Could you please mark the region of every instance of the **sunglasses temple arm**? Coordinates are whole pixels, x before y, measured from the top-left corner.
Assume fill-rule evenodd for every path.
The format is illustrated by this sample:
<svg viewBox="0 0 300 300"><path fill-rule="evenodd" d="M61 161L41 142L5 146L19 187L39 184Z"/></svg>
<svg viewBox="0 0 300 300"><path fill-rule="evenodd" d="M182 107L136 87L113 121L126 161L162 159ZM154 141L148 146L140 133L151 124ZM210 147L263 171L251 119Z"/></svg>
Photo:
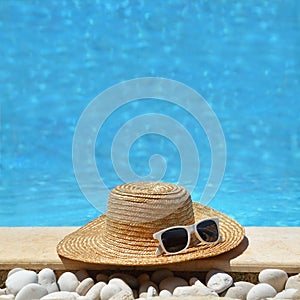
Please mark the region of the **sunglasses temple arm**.
<svg viewBox="0 0 300 300"><path fill-rule="evenodd" d="M157 256L162 254L163 253L163 249L162 249L161 245L158 245L158 246L155 253Z"/></svg>

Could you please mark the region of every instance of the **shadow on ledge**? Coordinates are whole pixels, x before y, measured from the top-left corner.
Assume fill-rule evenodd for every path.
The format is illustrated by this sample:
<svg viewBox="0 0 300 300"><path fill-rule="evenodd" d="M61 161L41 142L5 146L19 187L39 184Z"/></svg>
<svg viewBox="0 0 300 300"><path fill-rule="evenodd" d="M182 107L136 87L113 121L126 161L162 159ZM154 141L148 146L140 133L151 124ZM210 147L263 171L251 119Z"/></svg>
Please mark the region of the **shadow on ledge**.
<svg viewBox="0 0 300 300"><path fill-rule="evenodd" d="M230 251L217 256L203 259L200 259L177 263L167 264L163 265L139 266L124 266L116 265L94 264L73 260L68 259L60 256L62 262L67 270L77 270L81 269L92 270L132 270L138 270L153 271L159 269L166 268L173 271L208 271L212 269L219 269L227 272L234 271L232 267L232 261L237 257L241 255L247 248L249 244L248 238L245 236L243 240L240 245Z"/></svg>

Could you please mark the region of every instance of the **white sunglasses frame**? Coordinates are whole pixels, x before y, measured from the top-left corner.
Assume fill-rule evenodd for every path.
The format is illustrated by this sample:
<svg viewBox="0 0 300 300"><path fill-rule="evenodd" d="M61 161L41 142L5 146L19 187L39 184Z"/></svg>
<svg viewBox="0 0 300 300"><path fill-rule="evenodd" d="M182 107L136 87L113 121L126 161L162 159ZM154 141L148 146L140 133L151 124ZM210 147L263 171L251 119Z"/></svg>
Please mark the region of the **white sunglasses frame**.
<svg viewBox="0 0 300 300"><path fill-rule="evenodd" d="M185 226L174 226L163 229L153 234L153 238L158 240L159 241L159 245L156 251L156 255L160 255L164 252L167 254L174 255L180 253L184 251L190 246L191 234L194 233L198 239L200 241L205 244L216 244L216 243L225 241L225 239L220 235L219 222L219 218L207 218L199 221L191 225ZM172 229L176 229L177 228L186 229L188 235L186 247L176 252L168 252L165 248L162 241L161 237L163 233L167 231ZM209 220L213 221L216 223L218 232L218 237L216 241L212 242L208 242L203 240L197 231L197 225L205 221L209 221Z"/></svg>

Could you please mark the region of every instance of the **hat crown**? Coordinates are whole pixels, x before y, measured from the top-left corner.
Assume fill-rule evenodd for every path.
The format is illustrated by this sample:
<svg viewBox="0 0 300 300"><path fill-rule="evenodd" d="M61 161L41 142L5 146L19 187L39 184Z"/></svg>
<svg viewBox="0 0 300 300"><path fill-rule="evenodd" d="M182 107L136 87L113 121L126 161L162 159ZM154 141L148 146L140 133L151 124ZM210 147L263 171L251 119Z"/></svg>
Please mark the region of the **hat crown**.
<svg viewBox="0 0 300 300"><path fill-rule="evenodd" d="M107 220L117 220L123 223L146 223L151 222L155 223L161 219L171 219L166 223L174 225L183 225L187 222L186 218L189 216L193 216L193 210L192 203L189 192L183 187L175 184L156 182L135 182L131 183L123 184L114 188L109 195L107 211ZM177 220L172 217L175 212Z"/></svg>
<svg viewBox="0 0 300 300"><path fill-rule="evenodd" d="M153 233L165 228L177 225L189 225L195 223L192 201L189 192L184 188L175 184L152 182L138 182L136 183L129 183L118 186L112 190L109 197L106 218L106 229L103 235L103 242L107 247L115 243L116 248L119 247L119 252L127 251L134 253L145 247L153 248L153 254L158 243L153 238ZM129 247L129 245L135 245L135 247ZM150 251L147 255L151 255Z"/></svg>

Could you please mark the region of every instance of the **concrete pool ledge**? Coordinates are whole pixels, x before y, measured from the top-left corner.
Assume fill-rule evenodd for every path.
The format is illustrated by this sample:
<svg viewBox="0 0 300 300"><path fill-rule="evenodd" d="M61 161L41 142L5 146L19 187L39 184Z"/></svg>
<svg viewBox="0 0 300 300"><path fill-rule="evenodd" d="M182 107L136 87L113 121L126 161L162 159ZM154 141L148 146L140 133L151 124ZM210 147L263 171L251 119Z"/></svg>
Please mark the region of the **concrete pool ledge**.
<svg viewBox="0 0 300 300"><path fill-rule="evenodd" d="M234 250L216 257L188 262L168 265L167 268L178 271L206 271L213 268L221 269L228 272L259 272L263 269L268 268L279 268L284 270L289 273L300 273L300 227L246 227L246 238L238 248ZM0 270L9 270L16 267L39 270L46 267L56 270L77 270L81 268L103 270L121 269L120 267L89 265L82 264L66 260L63 263L56 253L56 245L64 236L77 229L77 227L0 227ZM154 267L143 267L134 269L153 270Z"/></svg>

